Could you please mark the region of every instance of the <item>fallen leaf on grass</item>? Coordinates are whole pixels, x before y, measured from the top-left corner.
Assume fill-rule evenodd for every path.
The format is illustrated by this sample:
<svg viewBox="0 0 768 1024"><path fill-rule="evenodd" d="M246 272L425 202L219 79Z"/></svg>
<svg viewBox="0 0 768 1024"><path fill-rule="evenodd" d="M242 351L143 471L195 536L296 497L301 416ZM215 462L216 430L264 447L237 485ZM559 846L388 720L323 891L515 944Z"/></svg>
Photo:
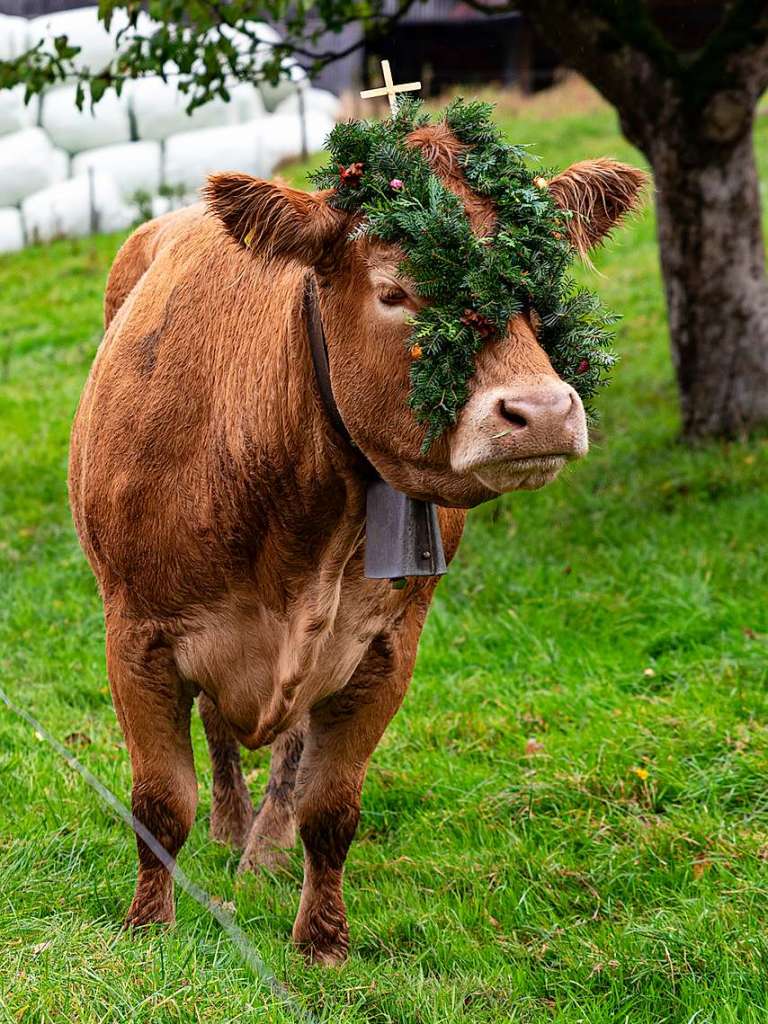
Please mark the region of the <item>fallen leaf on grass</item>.
<svg viewBox="0 0 768 1024"><path fill-rule="evenodd" d="M86 733L76 731L67 735L64 739L65 745L77 747L84 747L92 743L91 739Z"/></svg>
<svg viewBox="0 0 768 1024"><path fill-rule="evenodd" d="M712 866L712 862L705 857L700 857L693 862L692 869L693 878L698 880L703 877L706 872L710 870Z"/></svg>
<svg viewBox="0 0 768 1024"><path fill-rule="evenodd" d="M602 973L606 969L615 969L619 967L619 960L611 959L605 963L599 962L593 966L591 973L593 975Z"/></svg>

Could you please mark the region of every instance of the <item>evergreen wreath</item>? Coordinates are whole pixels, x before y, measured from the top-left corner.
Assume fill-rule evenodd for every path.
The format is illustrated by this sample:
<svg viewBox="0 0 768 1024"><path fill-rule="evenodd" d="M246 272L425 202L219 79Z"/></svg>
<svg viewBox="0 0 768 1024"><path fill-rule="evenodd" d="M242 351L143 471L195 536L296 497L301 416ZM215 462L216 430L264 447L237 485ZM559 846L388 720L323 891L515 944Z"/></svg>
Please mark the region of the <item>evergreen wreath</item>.
<svg viewBox="0 0 768 1024"><path fill-rule="evenodd" d="M558 208L540 175L527 168L525 148L505 144L491 118L491 104L456 100L447 107L443 118L457 139L468 147L460 159L469 187L495 204L496 221L492 237L477 237L460 201L434 173L418 149L405 145L409 133L431 122L420 101L409 97L400 101L396 115L384 121L352 121L336 125L326 142L332 162L312 175L316 186L333 190L331 206L362 216L351 237L369 235L400 246L406 255L399 269L413 281L420 296L429 303L412 318L413 330L408 346L412 359L409 404L419 422L427 424L422 452L455 421L467 400L477 352L490 340L502 336L510 319L529 308L541 318L538 339L557 373L578 392L593 419L591 401L615 362L610 327L618 318L604 309L594 292L576 288L566 272L576 254L568 235L569 212Z"/></svg>

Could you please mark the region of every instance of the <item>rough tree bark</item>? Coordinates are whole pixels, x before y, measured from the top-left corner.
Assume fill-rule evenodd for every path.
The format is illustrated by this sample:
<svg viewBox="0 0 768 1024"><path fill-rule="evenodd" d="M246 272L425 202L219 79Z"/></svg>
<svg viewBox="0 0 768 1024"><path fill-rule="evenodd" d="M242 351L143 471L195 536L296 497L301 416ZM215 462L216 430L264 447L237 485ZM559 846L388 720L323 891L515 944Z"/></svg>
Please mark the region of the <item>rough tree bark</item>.
<svg viewBox="0 0 768 1024"><path fill-rule="evenodd" d="M760 201L751 130L713 146L704 137L708 128L704 122L693 142L685 124L672 125L656 139L648 140L646 152L654 170L659 241L673 352L679 388L684 432L688 438L738 435L768 422L768 290L760 215Z"/></svg>
<svg viewBox="0 0 768 1024"><path fill-rule="evenodd" d="M768 3L746 0L724 3L724 20L699 53L680 54L661 36L646 8L647 0L590 0L574 5L571 0L522 0L520 5L568 63L585 75L618 110L624 133L646 156L653 170L661 261L665 286L673 358L680 392L683 435L688 439L737 436L768 424L768 285L761 225L761 207L752 136L756 103L768 83Z"/></svg>

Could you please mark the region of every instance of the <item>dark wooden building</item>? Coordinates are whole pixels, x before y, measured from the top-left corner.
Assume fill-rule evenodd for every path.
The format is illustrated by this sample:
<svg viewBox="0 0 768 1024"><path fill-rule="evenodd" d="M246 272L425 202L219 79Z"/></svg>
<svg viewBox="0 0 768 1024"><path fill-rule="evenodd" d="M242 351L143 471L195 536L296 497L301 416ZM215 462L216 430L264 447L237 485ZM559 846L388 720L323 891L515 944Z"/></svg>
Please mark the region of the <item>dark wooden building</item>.
<svg viewBox="0 0 768 1024"><path fill-rule="evenodd" d="M485 16L458 0L427 0L414 6L384 40L366 46L363 75L376 68L377 58L389 58L401 80L421 79L425 95L436 95L455 84L509 86L518 85L527 91L550 86L557 63L557 57L536 35L523 15L517 12Z"/></svg>
<svg viewBox="0 0 768 1024"><path fill-rule="evenodd" d="M380 84L380 59L389 59L399 81L418 79L423 83L422 95L436 95L452 85L505 86L518 85L528 92L551 85L558 62L555 54L532 30L524 16L516 12L488 16L473 10L460 0L425 0L415 5L385 37L362 45L360 49L328 67L321 73L318 84L337 93ZM318 50L334 49L343 50L361 38L360 28L351 24L339 35L324 35L317 45ZM388 5L395 9L395 0L390 0Z"/></svg>

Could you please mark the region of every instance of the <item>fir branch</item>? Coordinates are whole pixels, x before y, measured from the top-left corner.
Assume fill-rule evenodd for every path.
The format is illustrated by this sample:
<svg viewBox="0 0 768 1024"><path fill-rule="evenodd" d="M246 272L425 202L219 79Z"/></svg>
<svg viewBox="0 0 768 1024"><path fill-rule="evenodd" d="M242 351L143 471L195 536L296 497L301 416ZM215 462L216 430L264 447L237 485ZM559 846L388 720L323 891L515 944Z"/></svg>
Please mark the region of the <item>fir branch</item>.
<svg viewBox="0 0 768 1024"><path fill-rule="evenodd" d="M409 133L430 121L418 99L402 100L394 117L384 122L350 122L336 126L329 137L330 164L312 175L317 187L334 189L332 204L362 217L354 236L370 235L398 245L405 255L401 268L428 304L413 317L408 349L418 348L420 355L411 365L409 405L418 421L425 424L424 450L456 421L468 397L477 354L491 337L503 338L512 319L528 307L537 311L541 321L538 341L547 353L556 372L575 388L591 414L590 400L606 382L615 359L610 328L615 321L592 292L576 289L566 274L576 254L567 239L567 213L558 208L549 192L536 186L525 148L505 144L492 120L492 108L487 103L456 100L446 110L444 119L455 136L468 147L461 159L468 185L494 205L498 220L491 240L476 237L459 199L430 168L420 151L406 144ZM361 163L363 172L342 177L339 171ZM404 182L393 192L393 179Z"/></svg>

